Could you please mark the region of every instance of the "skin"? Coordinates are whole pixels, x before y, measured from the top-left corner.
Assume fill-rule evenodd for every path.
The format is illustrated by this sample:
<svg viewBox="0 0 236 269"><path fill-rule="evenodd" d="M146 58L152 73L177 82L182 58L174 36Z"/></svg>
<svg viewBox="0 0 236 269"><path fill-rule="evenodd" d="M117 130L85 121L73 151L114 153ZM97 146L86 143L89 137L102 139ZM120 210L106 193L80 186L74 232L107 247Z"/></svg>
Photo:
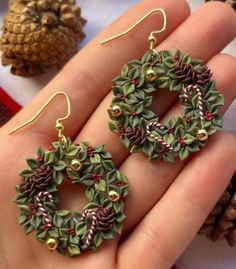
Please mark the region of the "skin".
<svg viewBox="0 0 236 269"><path fill-rule="evenodd" d="M225 104L222 113L226 111L236 94L236 82L235 78L236 60L231 56L218 53L236 36L236 14L228 6L217 2L205 4L190 16L190 10L185 0L147 0L139 3L101 33L72 59L66 66L25 108L0 130L0 195L1 199L0 208L1 213L0 228L0 268L8 269L33 268L46 269L61 268L128 269L132 268L141 269L168 269L178 258L194 237L211 210L228 184L233 173L236 169L236 137L225 132L219 132L211 138L205 148L184 162L177 162L172 165L161 162L148 162L143 154L130 155L119 142L117 136L109 131L107 127L108 118L106 110L109 106L112 96L110 91L111 81L119 72L122 66L130 60L140 58L148 48L147 37L151 31L161 27L161 20L158 14L154 15L127 36L103 46L99 44L102 40L127 28L152 9L159 7L165 8L168 18L168 26L166 31L158 36L158 49L168 49L174 52L177 48L193 57L203 59L213 72L219 90L225 97ZM18 174L25 166L25 158L34 155L39 146L46 148L58 138L54 128L56 118L63 116L66 111L66 105L61 98L56 99L36 122L13 135L8 135L9 131L32 117L53 94L61 89L71 97L72 115L65 123L65 134L77 141L85 140L95 144L106 143L106 149L112 153L116 164L128 177L130 185L130 193L126 205L127 219L122 237L105 243L96 254L85 254L78 258L69 259L55 252L51 253L32 236L26 236L17 221L19 210L12 200L15 194L14 186L20 182ZM163 121L181 112L181 108L174 96L166 92L160 94L154 105L156 113L161 117ZM70 199L66 198L62 206L76 207L77 199L72 195Z"/></svg>

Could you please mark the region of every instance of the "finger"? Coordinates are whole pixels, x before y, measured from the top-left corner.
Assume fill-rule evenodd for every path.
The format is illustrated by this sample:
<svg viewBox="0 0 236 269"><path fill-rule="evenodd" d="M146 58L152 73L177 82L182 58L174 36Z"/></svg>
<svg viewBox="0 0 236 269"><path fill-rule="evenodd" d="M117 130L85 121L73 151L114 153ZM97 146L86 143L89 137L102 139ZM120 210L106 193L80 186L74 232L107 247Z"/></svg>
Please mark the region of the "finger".
<svg viewBox="0 0 236 269"><path fill-rule="evenodd" d="M169 0L165 1L157 0L151 0L142 2L130 10L113 24L100 34L74 57L59 74L56 78L52 80L40 94L3 129L8 129L30 119L36 112L56 91L63 90L71 97L72 115L65 123L66 131L66 135L73 137L83 125L104 96L109 90L110 82L122 65L131 58L142 55L146 47L146 39L151 30L161 27L163 20L159 14L154 15L143 23L142 28L137 28L134 35L132 34L117 41L115 45L100 46L100 41L127 28L149 11L158 6L162 6L166 11L168 18L168 30L159 36L160 41L167 37L189 14L189 7L185 1ZM66 110L65 106L62 100L57 100L54 104L49 106L45 112L43 117L39 118L33 127L29 126L24 132L24 136L32 131L47 140L51 137L55 137L56 134L53 127L56 118L63 116Z"/></svg>
<svg viewBox="0 0 236 269"><path fill-rule="evenodd" d="M146 157L142 155L132 155L122 164L121 169L129 179L130 187L131 189L126 209L127 214L129 217L126 223L126 231L131 230L135 224L139 222L142 217L162 196L171 184L175 178L187 162L178 162L174 164L164 164L161 162L155 163L146 161ZM226 111L236 94L235 90L236 86L235 75L236 61L234 57L226 55L217 55L208 64L216 76L215 78L220 90L225 97L226 103L225 101L224 111ZM182 110L181 104L176 104L160 121L165 122L176 115L180 115ZM133 208L137 208L138 206L139 210L132 214ZM218 74L224 70L224 75ZM197 154L201 155L201 151ZM143 201L147 201L144 204Z"/></svg>
<svg viewBox="0 0 236 269"><path fill-rule="evenodd" d="M221 3L213 3L204 5L183 23L173 34L160 44L157 50L162 49L169 49L173 51L179 49L182 51L190 53L192 57L201 58L206 61L225 47L236 34L236 16L232 10L232 9ZM96 144L106 142L106 149L112 153L116 162L119 164L126 157L128 153L120 143L114 143L114 139L118 138L108 130L107 123L109 119L105 110L110 107L112 96L111 92L103 101L87 123L80 134L78 140L88 139L89 140ZM176 100L175 95L161 91L158 91L158 97L154 102L154 111L161 117ZM224 32L224 35L219 39L219 32ZM202 19L207 17L207 29L205 26L205 20ZM204 48L200 45L202 41ZM192 35L187 38L190 33ZM93 136L95 132L97 135Z"/></svg>
<svg viewBox="0 0 236 269"><path fill-rule="evenodd" d="M118 256L118 268L145 268L164 268L169 268L181 254L193 238L197 232L212 208L215 204L226 187L236 167L236 138L230 134L224 133L220 133L213 138L207 148L189 162L185 169L181 172L163 197L156 206L152 209L126 241L120 246L120 250Z"/></svg>

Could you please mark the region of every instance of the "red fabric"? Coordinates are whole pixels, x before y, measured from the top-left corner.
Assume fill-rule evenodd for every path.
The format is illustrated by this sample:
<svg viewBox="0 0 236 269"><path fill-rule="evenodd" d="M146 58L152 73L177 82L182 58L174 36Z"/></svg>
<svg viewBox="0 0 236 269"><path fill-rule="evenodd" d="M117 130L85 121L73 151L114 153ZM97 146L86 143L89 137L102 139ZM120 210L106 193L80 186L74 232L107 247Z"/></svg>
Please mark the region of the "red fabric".
<svg viewBox="0 0 236 269"><path fill-rule="evenodd" d="M21 106L15 101L5 92L3 88L0 87L0 126L4 125L7 121L17 113L21 108Z"/></svg>

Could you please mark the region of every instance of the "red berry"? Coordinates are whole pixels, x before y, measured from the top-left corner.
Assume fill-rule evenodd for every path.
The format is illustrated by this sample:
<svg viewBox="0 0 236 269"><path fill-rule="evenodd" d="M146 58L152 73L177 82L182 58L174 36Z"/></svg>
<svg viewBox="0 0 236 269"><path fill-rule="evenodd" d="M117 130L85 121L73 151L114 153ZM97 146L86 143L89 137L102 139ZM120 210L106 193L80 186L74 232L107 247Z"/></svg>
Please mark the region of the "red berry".
<svg viewBox="0 0 236 269"><path fill-rule="evenodd" d="M180 142L181 147L187 146L186 145L182 137L179 137L178 140L179 144Z"/></svg>
<svg viewBox="0 0 236 269"><path fill-rule="evenodd" d="M173 128L168 128L167 132L170 134L173 133Z"/></svg>
<svg viewBox="0 0 236 269"><path fill-rule="evenodd" d="M131 116L134 117L138 114L135 112L131 112Z"/></svg>
<svg viewBox="0 0 236 269"><path fill-rule="evenodd" d="M205 113L205 118L209 121L211 121L214 117L212 113L208 111Z"/></svg>
<svg viewBox="0 0 236 269"><path fill-rule="evenodd" d="M91 146L88 146L87 149L87 151L92 151L93 150Z"/></svg>
<svg viewBox="0 0 236 269"><path fill-rule="evenodd" d="M41 162L43 159L42 155L41 157L40 155L37 159L39 159L37 160Z"/></svg>
<svg viewBox="0 0 236 269"><path fill-rule="evenodd" d="M125 100L125 95L121 94L123 95L120 95L120 99L123 100Z"/></svg>
<svg viewBox="0 0 236 269"><path fill-rule="evenodd" d="M131 84L136 85L137 83L138 82L134 79L133 79L128 82Z"/></svg>
<svg viewBox="0 0 236 269"><path fill-rule="evenodd" d="M48 231L50 227L47 223L46 225L43 226L45 227L43 227L45 231Z"/></svg>
<svg viewBox="0 0 236 269"><path fill-rule="evenodd" d="M191 122L191 117L190 116L186 116L185 119L186 122L189 123Z"/></svg>
<svg viewBox="0 0 236 269"><path fill-rule="evenodd" d="M176 56L173 58L177 61L180 61L180 58L177 56Z"/></svg>
<svg viewBox="0 0 236 269"><path fill-rule="evenodd" d="M32 211L33 214L36 214L37 212L36 208L35 210L34 208Z"/></svg>
<svg viewBox="0 0 236 269"><path fill-rule="evenodd" d="M155 66L155 62L150 62L149 65L150 67L154 67Z"/></svg>
<svg viewBox="0 0 236 269"><path fill-rule="evenodd" d="M34 209L35 208L34 204L31 204L29 205L30 209Z"/></svg>
<svg viewBox="0 0 236 269"><path fill-rule="evenodd" d="M48 149L49 151L53 151L54 149L53 145L52 147L51 145Z"/></svg>

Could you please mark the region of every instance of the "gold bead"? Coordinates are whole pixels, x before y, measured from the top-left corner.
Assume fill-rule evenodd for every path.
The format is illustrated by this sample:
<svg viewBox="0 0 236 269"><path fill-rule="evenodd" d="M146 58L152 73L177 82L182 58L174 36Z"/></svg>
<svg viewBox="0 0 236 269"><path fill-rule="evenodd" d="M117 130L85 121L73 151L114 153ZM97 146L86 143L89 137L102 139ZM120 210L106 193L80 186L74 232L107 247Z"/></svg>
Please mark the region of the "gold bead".
<svg viewBox="0 0 236 269"><path fill-rule="evenodd" d="M49 238L46 242L46 244L49 250L52 251L56 250L58 246L58 240L54 238Z"/></svg>
<svg viewBox="0 0 236 269"><path fill-rule="evenodd" d="M208 134L206 130L204 129L200 129L199 131L198 129L197 138L199 141L206 141L208 138Z"/></svg>
<svg viewBox="0 0 236 269"><path fill-rule="evenodd" d="M113 202L115 202L119 200L120 198L120 194L113 190L112 190L110 191L109 192L109 200Z"/></svg>
<svg viewBox="0 0 236 269"><path fill-rule="evenodd" d="M121 116L123 111L122 110L120 106L116 105L112 106L110 110L113 117L117 118Z"/></svg>
<svg viewBox="0 0 236 269"><path fill-rule="evenodd" d="M145 79L149 82L153 82L157 79L157 75L152 68L150 68L146 71L145 75Z"/></svg>
<svg viewBox="0 0 236 269"><path fill-rule="evenodd" d="M73 159L70 164L70 168L75 171L80 171L81 170L83 165L82 164L79 160L75 159Z"/></svg>

